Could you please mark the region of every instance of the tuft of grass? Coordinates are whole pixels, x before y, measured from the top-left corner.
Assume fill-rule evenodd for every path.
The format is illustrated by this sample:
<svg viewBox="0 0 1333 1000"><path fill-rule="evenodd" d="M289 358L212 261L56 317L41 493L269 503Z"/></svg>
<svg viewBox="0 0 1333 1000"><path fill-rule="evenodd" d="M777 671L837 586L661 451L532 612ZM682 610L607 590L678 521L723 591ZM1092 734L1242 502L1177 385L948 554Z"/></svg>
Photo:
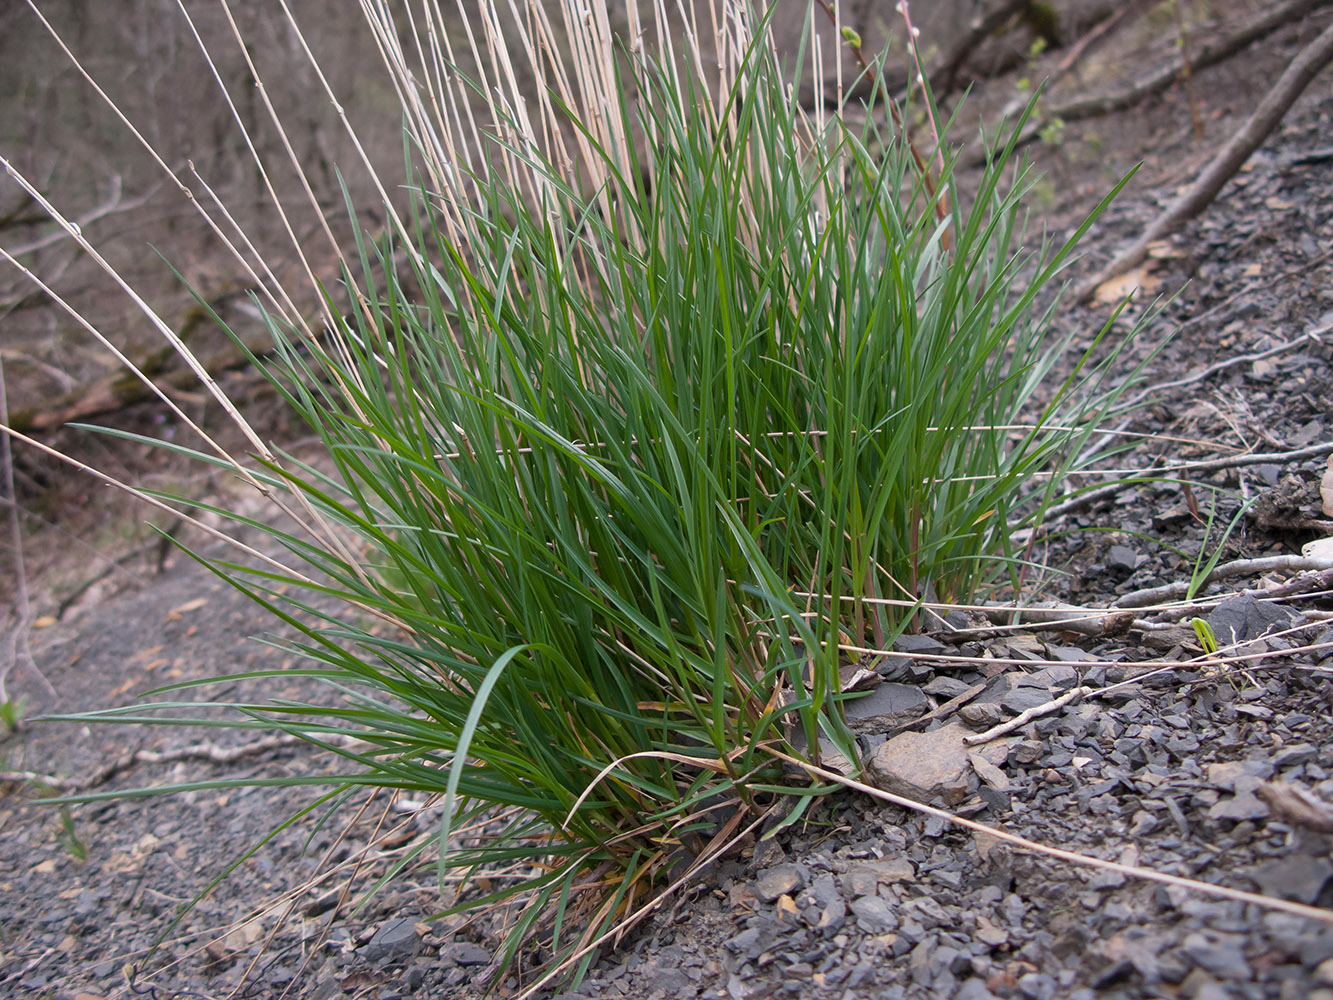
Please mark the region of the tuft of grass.
<svg viewBox="0 0 1333 1000"><path fill-rule="evenodd" d="M523 38L540 91L531 118L497 35L485 33L475 65L498 67L497 79L463 80L444 50L417 50L447 72L416 72L386 4L365 5L402 98L409 148L406 208L386 197L387 234L359 237L340 274L351 309L310 275L323 298L323 324L313 326L271 288L261 298L277 351L256 363L323 443L323 461L304 465L251 437L255 457L157 442L202 462L237 470L293 518L278 525L217 509L234 524L261 528L286 559L205 564L293 629L301 666L280 673L315 678L334 694L332 701L231 703L235 726L278 728L343 761L340 773L274 779L279 784L385 789L440 797L439 872L461 878L462 908L514 903L501 967L541 951L546 967L581 974L596 940L644 912L644 903L780 814L791 820L829 789L774 754L858 773L858 746L844 723L840 670L914 625L922 601L972 601L995 585L1017 584L1027 538L1118 395L1107 375L1121 345L1103 343L1113 320L1079 353L1055 327L1054 291L1076 245L1118 186L1067 241L1027 243L1022 222L1032 177L1013 151L1025 114L996 145L974 194L963 191L945 135L938 175L927 178L885 116L882 89L858 118L802 109L761 17L730 1L716 22L720 75L695 50L647 49L631 4L631 48L613 47L600 3L565 25L572 64L547 62L540 19ZM151 703L81 714L78 721L188 725L215 702L192 700L196 689L233 676L160 689ZM468 892L469 877L498 870L491 892ZM487 129L458 111L482 106Z"/></svg>

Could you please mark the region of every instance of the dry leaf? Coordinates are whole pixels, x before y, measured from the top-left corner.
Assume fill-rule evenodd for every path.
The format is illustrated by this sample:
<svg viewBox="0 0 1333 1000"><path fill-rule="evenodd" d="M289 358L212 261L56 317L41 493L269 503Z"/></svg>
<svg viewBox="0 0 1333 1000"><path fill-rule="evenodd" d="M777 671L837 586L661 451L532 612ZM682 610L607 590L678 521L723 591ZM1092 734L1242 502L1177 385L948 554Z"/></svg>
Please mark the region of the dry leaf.
<svg viewBox="0 0 1333 1000"><path fill-rule="evenodd" d="M1182 258L1186 255L1183 248L1176 245L1170 240L1157 240L1148 244L1146 248L1149 257L1155 260Z"/></svg>
<svg viewBox="0 0 1333 1000"><path fill-rule="evenodd" d="M167 620L172 621L180 620L181 616L185 613L193 611L205 606L208 602L208 598L204 597L200 597L189 601L170 610L167 615Z"/></svg>
<svg viewBox="0 0 1333 1000"><path fill-rule="evenodd" d="M1152 274L1156 262L1151 260L1125 274L1112 278L1098 286L1094 294L1095 302L1104 305L1115 305L1136 291L1148 295L1153 294L1161 286L1161 279Z"/></svg>

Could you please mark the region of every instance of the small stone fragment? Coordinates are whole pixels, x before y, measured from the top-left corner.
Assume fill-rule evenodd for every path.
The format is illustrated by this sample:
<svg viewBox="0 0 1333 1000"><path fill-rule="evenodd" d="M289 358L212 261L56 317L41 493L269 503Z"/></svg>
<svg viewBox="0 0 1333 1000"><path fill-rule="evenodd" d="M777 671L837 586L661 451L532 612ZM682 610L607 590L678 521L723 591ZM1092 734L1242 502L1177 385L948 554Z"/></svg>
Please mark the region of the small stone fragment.
<svg viewBox="0 0 1333 1000"><path fill-rule="evenodd" d="M962 740L968 731L960 725L950 725L928 733L904 733L878 746L866 760L867 777L879 788L921 802L927 802L939 795L950 806L959 804L967 795L969 770L968 751Z"/></svg>
<svg viewBox="0 0 1333 1000"><path fill-rule="evenodd" d="M1107 568L1122 572L1131 572L1137 567L1140 554L1128 546L1116 544L1111 546L1107 554L1106 562Z"/></svg>
<svg viewBox="0 0 1333 1000"><path fill-rule="evenodd" d="M930 710L930 702L921 689L914 685L895 683L882 683L866 695L844 701L844 713L849 728L857 734L866 735L881 734L898 726L913 721Z"/></svg>
<svg viewBox="0 0 1333 1000"><path fill-rule="evenodd" d="M980 778L991 788L1001 791L1008 791L1011 786L1009 778L1002 770L991 763L978 753L970 753L967 758Z"/></svg>
<svg viewBox="0 0 1333 1000"><path fill-rule="evenodd" d="M764 903L774 903L781 895L790 895L804 887L806 881L803 868L794 864L781 864L765 870L759 875L755 883L755 894Z"/></svg>
<svg viewBox="0 0 1333 1000"><path fill-rule="evenodd" d="M1243 939L1236 935L1220 935L1213 937L1198 932L1187 935L1180 949L1195 965L1218 978L1248 981L1252 974L1243 952Z"/></svg>
<svg viewBox="0 0 1333 1000"><path fill-rule="evenodd" d="M899 921L893 910L883 899L872 895L853 900L850 908L862 930L871 934L880 934L890 932L897 928Z"/></svg>
<svg viewBox="0 0 1333 1000"><path fill-rule="evenodd" d="M1279 631L1288 627L1297 620L1297 615L1289 609L1279 604L1261 601L1250 595L1244 595L1227 600L1218 605L1210 615L1208 621L1220 645L1228 645L1258 638L1271 631Z"/></svg>
<svg viewBox="0 0 1333 1000"><path fill-rule="evenodd" d="M441 950L441 957L451 960L458 966L468 967L489 965L492 958L490 951L478 945L462 942L447 947Z"/></svg>
<svg viewBox="0 0 1333 1000"><path fill-rule="evenodd" d="M959 715L963 722L973 729L980 730L988 729L1002 722L1004 718L1003 708L997 703L972 703L959 708Z"/></svg>
<svg viewBox="0 0 1333 1000"><path fill-rule="evenodd" d="M378 962L404 961L416 955L420 945L420 939L413 919L404 917L386 921L363 947L360 952L367 961Z"/></svg>

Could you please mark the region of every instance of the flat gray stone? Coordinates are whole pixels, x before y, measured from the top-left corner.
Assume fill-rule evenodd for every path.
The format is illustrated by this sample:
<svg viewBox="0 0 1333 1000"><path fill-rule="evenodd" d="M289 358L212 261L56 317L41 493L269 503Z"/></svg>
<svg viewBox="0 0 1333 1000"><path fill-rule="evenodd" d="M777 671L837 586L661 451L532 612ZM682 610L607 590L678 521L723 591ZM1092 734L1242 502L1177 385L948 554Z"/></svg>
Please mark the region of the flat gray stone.
<svg viewBox="0 0 1333 1000"><path fill-rule="evenodd" d="M1016 687L1005 694L1001 702L1004 709L1015 715L1021 714L1025 711L1048 703L1056 696L1046 687L1021 686Z"/></svg>
<svg viewBox="0 0 1333 1000"><path fill-rule="evenodd" d="M1106 563L1108 568L1117 570L1121 572L1132 572L1137 567L1140 556L1138 552L1128 546L1116 544L1110 547L1107 554Z"/></svg>
<svg viewBox="0 0 1333 1000"><path fill-rule="evenodd" d="M1243 782L1245 778L1267 780L1274 772L1273 763L1267 760L1243 760L1208 764L1205 768L1205 779L1211 787L1228 792L1236 791L1238 782ZM1251 791L1258 786L1256 782L1248 786Z"/></svg>
<svg viewBox="0 0 1333 1000"><path fill-rule="evenodd" d="M1061 692L1074 688L1079 682L1078 670L1070 665L1060 664L1046 667L1029 675L1036 681L1037 685L1054 691Z"/></svg>
<svg viewBox="0 0 1333 1000"><path fill-rule="evenodd" d="M930 701L921 689L913 685L889 682L878 685L869 694L844 702L845 717L850 730L861 735L881 734L898 726L913 721L930 710Z"/></svg>
<svg viewBox="0 0 1333 1000"><path fill-rule="evenodd" d="M460 942L441 950L441 957L451 959L456 965L467 967L489 965L492 959L491 952L484 947L466 942Z"/></svg>
<svg viewBox="0 0 1333 1000"><path fill-rule="evenodd" d="M1273 758L1273 766L1280 769L1302 765L1316 760L1318 753L1318 748L1311 744L1303 743L1286 746L1276 752Z"/></svg>
<svg viewBox="0 0 1333 1000"><path fill-rule="evenodd" d="M891 906L878 896L868 895L852 901L850 908L859 925L866 933L875 934L886 933L897 929L899 921Z"/></svg>
<svg viewBox="0 0 1333 1000"><path fill-rule="evenodd" d="M1279 631L1289 627L1296 622L1299 616L1284 606L1269 602L1259 601L1254 596L1245 595L1227 600L1218 605L1209 616L1208 621L1220 646L1259 638L1269 632Z"/></svg>
<svg viewBox="0 0 1333 1000"><path fill-rule="evenodd" d="M1265 865L1253 872L1250 876L1266 895L1271 895L1307 904L1315 904L1329 880L1333 875L1333 863L1326 857L1298 853Z"/></svg>
<svg viewBox="0 0 1333 1000"><path fill-rule="evenodd" d="M1245 958L1243 949L1244 939L1237 935L1223 935L1211 936L1196 932L1187 935L1180 950L1198 967L1218 978L1248 981L1253 973Z"/></svg>
<svg viewBox="0 0 1333 1000"><path fill-rule="evenodd" d="M415 928L415 921L411 918L396 918L385 922L362 948L361 953L366 960L375 963L391 961L404 961L415 956L418 952L420 945L420 939Z"/></svg>
<svg viewBox="0 0 1333 1000"><path fill-rule="evenodd" d="M764 903L773 903L782 895L790 895L802 889L806 883L804 868L794 864L781 864L762 871L755 882L755 894Z"/></svg>
<svg viewBox="0 0 1333 1000"><path fill-rule="evenodd" d="M893 642L893 650L906 653L943 654L949 649L941 642L925 634L902 634Z"/></svg>
<svg viewBox="0 0 1333 1000"><path fill-rule="evenodd" d="M938 796L950 805L956 805L966 798L971 767L968 757L969 748L962 741L969 731L960 725L950 725L929 733L904 733L878 746L866 760L867 776L876 787L926 804Z"/></svg>
<svg viewBox="0 0 1333 1000"><path fill-rule="evenodd" d="M959 715L963 722L973 729L980 730L988 729L1002 722L1004 718L1004 712L1002 706L996 703L972 703L959 708Z"/></svg>

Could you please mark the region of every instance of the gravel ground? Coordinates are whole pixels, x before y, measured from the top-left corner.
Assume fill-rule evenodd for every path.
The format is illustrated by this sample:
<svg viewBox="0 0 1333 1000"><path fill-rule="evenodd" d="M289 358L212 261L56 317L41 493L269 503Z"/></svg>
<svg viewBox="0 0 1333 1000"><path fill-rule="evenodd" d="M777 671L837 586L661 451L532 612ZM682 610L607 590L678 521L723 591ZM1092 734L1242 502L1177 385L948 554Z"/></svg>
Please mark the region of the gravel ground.
<svg viewBox="0 0 1333 1000"><path fill-rule="evenodd" d="M1279 458L1191 473L1192 490L1165 483L1123 487L1066 512L1045 557L1050 598L1126 610L1120 633L1092 637L1069 630L997 631L989 620L953 621L977 629L962 645L933 636L905 638L899 656L868 664L883 681L855 710L876 781L1042 843L1309 906L1333 907L1333 635L1328 583L1269 600L1292 573L1247 572L1203 589L1212 604L1195 612L1253 656L1239 669L1200 664L1196 636L1175 611L1130 607L1145 588L1181 582L1220 544L1225 560L1287 555L1330 531L1317 488L1333 448L1333 367L1328 339L1332 319L1333 101L1325 77L1210 211L1161 249L1155 276L1167 290L1190 282L1157 326L1182 330L1152 362L1148 402L1126 429L1150 435L1115 461L1140 469L1249 451ZM832 795L799 823L721 863L594 963L576 998L823 998L1315 998L1333 1000L1333 923L1050 859L859 794ZM427 921L441 906L432 869L407 872L356 913L341 890L355 871L359 886L436 825L432 810L343 810L332 822L281 829L252 857L245 850L310 801L308 791L223 786L168 799L106 800L61 811L35 804L31 782L0 798L0 995L39 998L111 998L147 990L123 974L161 934L168 939L142 972L158 997L474 998L488 982L497 919ZM121 702L169 680L282 665L285 653L241 638L267 628L250 605L201 569L182 561L146 584L35 633L34 657L67 712ZM0 744L5 766L114 790L210 778L276 778L325 765L305 749L275 740L246 748L238 733L32 725ZM1181 148L1142 123L1152 184L1117 205L1091 239L1101 258L1142 228L1180 181ZM1291 37L1227 65L1214 90L1281 68ZM1095 690L982 745L962 738L1084 685ZM174 915L238 858L237 868L172 929ZM16 673L38 711L57 704L35 679ZM1092 330L1096 314L1071 308L1061 321ZM960 664L934 657L961 652L992 662ZM522 984L491 984L502 997Z"/></svg>

